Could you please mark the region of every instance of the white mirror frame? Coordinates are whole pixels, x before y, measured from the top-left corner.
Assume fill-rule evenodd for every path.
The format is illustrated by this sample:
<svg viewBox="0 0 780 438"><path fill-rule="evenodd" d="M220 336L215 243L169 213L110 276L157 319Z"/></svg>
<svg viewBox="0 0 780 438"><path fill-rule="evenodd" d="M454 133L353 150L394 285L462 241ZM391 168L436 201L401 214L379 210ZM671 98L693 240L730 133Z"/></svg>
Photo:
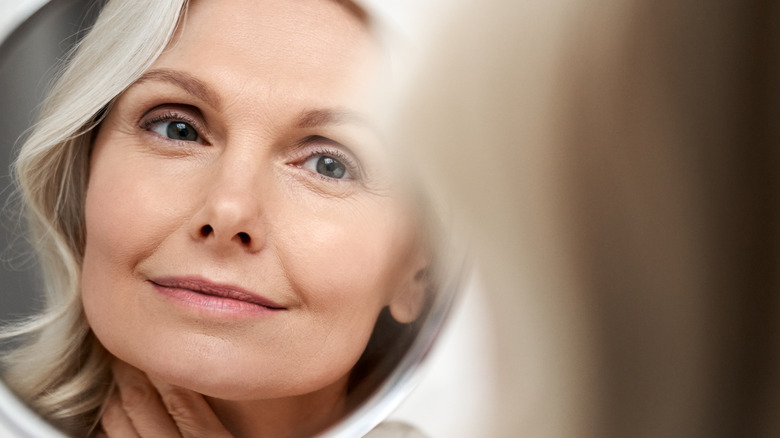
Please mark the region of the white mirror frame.
<svg viewBox="0 0 780 438"><path fill-rule="evenodd" d="M4 384L0 383L0 436L11 438L38 438L42 437L65 438L65 436L51 426L30 410L13 395Z"/></svg>

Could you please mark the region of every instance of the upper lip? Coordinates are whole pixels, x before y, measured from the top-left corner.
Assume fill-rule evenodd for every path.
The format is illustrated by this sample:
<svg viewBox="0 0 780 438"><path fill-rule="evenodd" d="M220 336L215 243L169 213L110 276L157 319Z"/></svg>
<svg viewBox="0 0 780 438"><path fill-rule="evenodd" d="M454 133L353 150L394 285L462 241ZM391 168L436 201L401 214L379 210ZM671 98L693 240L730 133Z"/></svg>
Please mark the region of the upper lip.
<svg viewBox="0 0 780 438"><path fill-rule="evenodd" d="M253 303L272 309L284 310L285 307L271 300L257 294L236 286L215 283L201 278L185 277L163 277L148 280L156 285L167 288L184 289L193 291L198 293Z"/></svg>

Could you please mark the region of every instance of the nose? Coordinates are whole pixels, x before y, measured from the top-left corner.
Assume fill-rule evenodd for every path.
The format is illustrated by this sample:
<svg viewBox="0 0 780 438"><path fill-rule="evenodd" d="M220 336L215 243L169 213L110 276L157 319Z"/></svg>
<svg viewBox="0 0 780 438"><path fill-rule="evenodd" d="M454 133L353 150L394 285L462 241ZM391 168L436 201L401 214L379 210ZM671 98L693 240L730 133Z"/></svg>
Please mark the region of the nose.
<svg viewBox="0 0 780 438"><path fill-rule="evenodd" d="M209 180L209 186L205 194L205 201L193 217L190 228L190 237L221 251L240 248L252 253L260 251L264 247L266 237L264 227L257 174L244 166L223 166L213 178Z"/></svg>

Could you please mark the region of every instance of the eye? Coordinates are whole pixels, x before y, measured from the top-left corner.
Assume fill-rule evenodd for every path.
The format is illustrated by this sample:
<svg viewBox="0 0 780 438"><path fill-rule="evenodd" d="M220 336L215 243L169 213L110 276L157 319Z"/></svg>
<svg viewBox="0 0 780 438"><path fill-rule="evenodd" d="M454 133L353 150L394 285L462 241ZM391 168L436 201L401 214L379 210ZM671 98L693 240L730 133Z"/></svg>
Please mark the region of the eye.
<svg viewBox="0 0 780 438"><path fill-rule="evenodd" d="M193 126L188 123L181 121L171 120L173 121L161 121L150 126L151 131L174 140L183 141L190 141L194 142L199 140L199 136L197 131Z"/></svg>
<svg viewBox="0 0 780 438"><path fill-rule="evenodd" d="M331 156L318 154L312 156L302 163L300 167L312 171L329 178L338 179L350 179L352 176L346 165L337 159Z"/></svg>

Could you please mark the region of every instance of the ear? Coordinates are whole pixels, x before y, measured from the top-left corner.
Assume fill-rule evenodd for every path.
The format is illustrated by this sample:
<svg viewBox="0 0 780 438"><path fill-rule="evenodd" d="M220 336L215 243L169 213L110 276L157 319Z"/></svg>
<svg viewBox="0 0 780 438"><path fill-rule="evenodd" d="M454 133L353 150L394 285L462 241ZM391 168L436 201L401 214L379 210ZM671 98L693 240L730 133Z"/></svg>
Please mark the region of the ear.
<svg viewBox="0 0 780 438"><path fill-rule="evenodd" d="M416 320L422 311L425 303L429 281L427 262L425 265L416 269L412 269L407 276L401 283L396 293L389 304L389 309L391 314L396 321L400 323L410 323Z"/></svg>

